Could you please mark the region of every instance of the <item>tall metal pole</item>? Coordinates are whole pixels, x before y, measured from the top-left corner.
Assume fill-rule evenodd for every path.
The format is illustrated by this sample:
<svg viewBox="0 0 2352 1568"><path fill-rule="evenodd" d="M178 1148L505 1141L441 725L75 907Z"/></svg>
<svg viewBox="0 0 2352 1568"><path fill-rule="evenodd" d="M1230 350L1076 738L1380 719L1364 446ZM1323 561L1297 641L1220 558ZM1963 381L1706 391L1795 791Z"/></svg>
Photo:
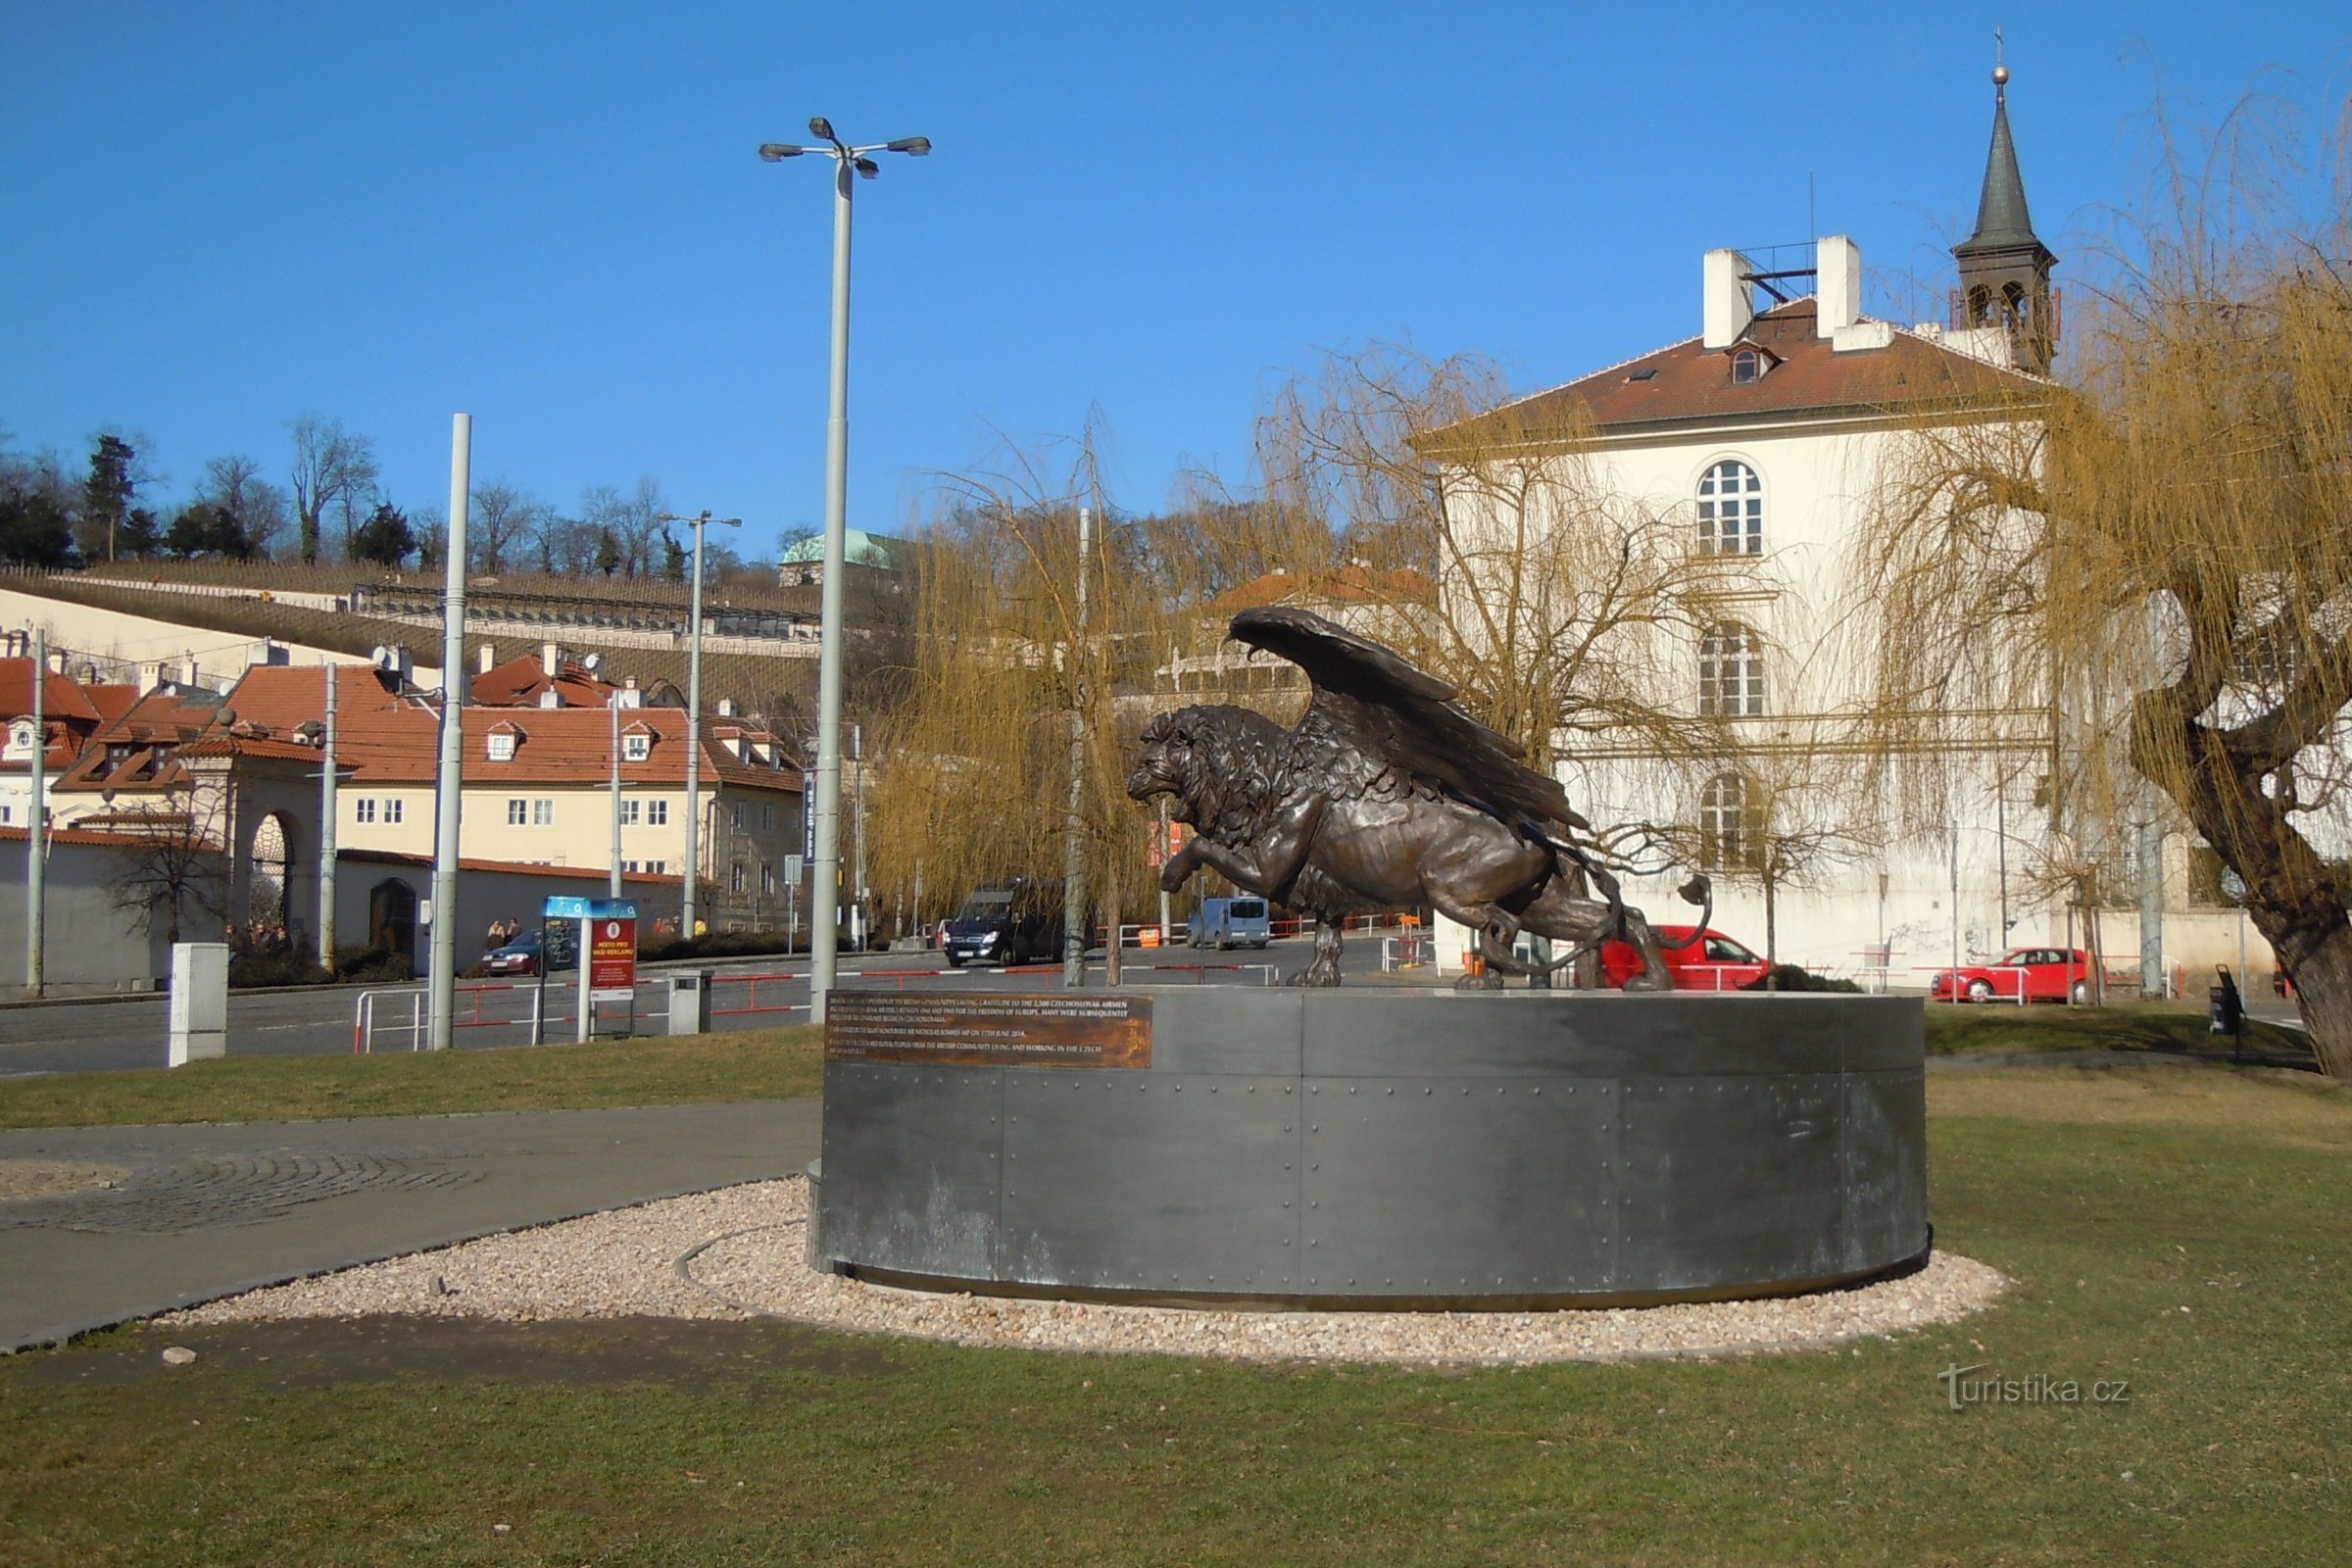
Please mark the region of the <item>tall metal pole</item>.
<svg viewBox="0 0 2352 1568"><path fill-rule="evenodd" d="M1960 827L1956 817L1950 828L1950 899L1951 1001L1960 1001L1958 974L1961 953L1961 929L1959 855Z"/></svg>
<svg viewBox="0 0 2352 1568"><path fill-rule="evenodd" d="M608 699L611 715L610 858L609 895L617 901L622 895L622 836L619 704L618 691L613 691Z"/></svg>
<svg viewBox="0 0 2352 1568"><path fill-rule="evenodd" d="M848 397L853 165L848 159L835 160L835 212L831 313L831 351L822 581L816 820L811 894L811 1020L822 1024L835 979L838 949L839 843L844 640L843 618L846 543L846 492L849 431Z"/></svg>
<svg viewBox="0 0 2352 1568"><path fill-rule="evenodd" d="M1171 854L1169 842L1170 832L1170 813L1168 797L1162 794L1158 799L1158 841L1154 858L1162 866ZM1159 936L1163 951L1170 943L1172 934L1171 925L1171 897L1163 888L1159 895Z"/></svg>
<svg viewBox="0 0 2352 1568"><path fill-rule="evenodd" d="M699 720L702 706L701 677L703 555L705 524L710 514L706 512L693 518L694 545L690 598L690 653L686 758L685 851L680 936L688 942L695 941L699 886L700 837L699 767L700 760Z"/></svg>
<svg viewBox="0 0 2352 1568"><path fill-rule="evenodd" d="M35 631L32 677L32 723L26 873L25 984L28 995L38 998L44 991L45 866L46 830L45 710L45 680L47 669L46 628Z"/></svg>
<svg viewBox="0 0 2352 1568"><path fill-rule="evenodd" d="M319 967L330 976L334 973L338 798L336 700L337 666L331 662L322 666L325 687L324 700L318 857L318 910L317 922Z"/></svg>
<svg viewBox="0 0 2352 1568"><path fill-rule="evenodd" d="M457 950L456 914L459 868L464 737L462 717L465 693L465 577L466 569L470 453L470 415L454 415L445 580L443 659L443 704L436 784L435 866L433 879L428 1050L445 1051L452 1046Z"/></svg>
<svg viewBox="0 0 2352 1568"><path fill-rule="evenodd" d="M822 585L816 813L812 846L810 1019L822 1024L835 976L838 946L840 762L848 431L848 361L853 178L876 176L879 167L869 155L884 152L927 157L932 147L927 137L913 136L863 147L841 142L828 120L817 116L809 121L809 131L826 146L762 143L758 150L762 161L776 162L813 152L834 159L835 216L832 290L830 389Z"/></svg>
<svg viewBox="0 0 2352 1568"><path fill-rule="evenodd" d="M1091 512L1081 506L1078 517L1078 547L1074 636L1069 651L1072 700L1070 717L1069 760L1070 776L1065 833L1063 985L1067 988L1082 988L1085 982L1084 962L1088 932L1085 879L1085 851L1082 815L1085 769L1085 721L1086 690L1083 667L1088 632L1088 567L1091 551Z"/></svg>
<svg viewBox="0 0 2352 1568"><path fill-rule="evenodd" d="M864 821L865 760L862 755L862 725L853 724L851 760L854 765L853 810L852 815L854 854L852 884L852 913L853 935L860 952L866 946L868 938L867 924Z"/></svg>
<svg viewBox="0 0 2352 1568"><path fill-rule="evenodd" d="M2163 998L2169 996L2169 978L2163 970L2163 868L2161 824L2152 818L2137 824L2138 851L2141 979L2142 998Z"/></svg>

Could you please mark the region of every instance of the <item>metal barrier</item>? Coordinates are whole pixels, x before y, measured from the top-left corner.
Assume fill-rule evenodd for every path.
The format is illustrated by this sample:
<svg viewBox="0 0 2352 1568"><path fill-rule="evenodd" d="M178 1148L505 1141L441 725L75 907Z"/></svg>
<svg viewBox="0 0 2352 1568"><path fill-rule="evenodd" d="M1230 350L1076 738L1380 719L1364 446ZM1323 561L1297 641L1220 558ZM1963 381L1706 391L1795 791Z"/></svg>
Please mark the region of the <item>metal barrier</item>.
<svg viewBox="0 0 2352 1568"><path fill-rule="evenodd" d="M711 980L712 1002L710 1013L713 1018L724 1016L745 1016L765 1013L785 1013L808 1010L808 1003L760 1003L760 985L787 982L807 983L807 972L778 971L770 973L714 973ZM717 1006L720 987L736 984L747 986L746 1004L741 1006ZM906 974L929 971L868 971Z"/></svg>
<svg viewBox="0 0 2352 1568"><path fill-rule="evenodd" d="M522 1028L527 1042L537 1037L539 1026L540 987L508 983L459 985L454 989L457 1010L452 1019L452 1029ZM376 1004L380 998L408 999L410 1014L405 1025L396 1022L381 1026L387 1032L405 1032L409 1036L408 1051L422 1051L427 1025L425 989L362 992L356 1000L353 1044L353 1054L371 1054L377 1029ZM485 995L522 991L530 1001L525 1015L514 1018L484 1017L482 1008ZM565 982L551 989L576 989L576 983Z"/></svg>
<svg viewBox="0 0 2352 1568"><path fill-rule="evenodd" d="M1435 963L1435 944L1433 935L1408 931L1404 936L1382 938L1382 972L1392 972L1398 969L1430 966Z"/></svg>
<svg viewBox="0 0 2352 1568"><path fill-rule="evenodd" d="M547 1014L541 1016L543 988L535 981L459 985L455 1030L518 1030L517 1044L569 1037L569 1026L577 1026L577 978L550 979L544 988ZM398 1042L387 1049L423 1051L428 1029L426 989L420 987L363 991L355 1001L352 1053L371 1054L380 1035ZM776 1000L775 986L806 986L807 971L714 972L710 982L712 1019L807 1013L808 1002ZM1205 983L1208 971L1254 976L1261 987L1279 984L1279 965L1229 963L1128 963L1129 972L1189 974L1197 985ZM922 968L845 970L841 978L868 984L888 980L904 991L909 982L962 978L968 971ZM513 1016L497 1016L494 999L500 993L518 994L522 1004ZM1007 967L1003 974L1059 974L1062 965L1053 962ZM666 1021L666 1006L641 1010L632 1003L632 1020L649 1024ZM722 1001L736 1001L721 988L742 987L739 1004L721 1005ZM658 976L639 983L666 992Z"/></svg>

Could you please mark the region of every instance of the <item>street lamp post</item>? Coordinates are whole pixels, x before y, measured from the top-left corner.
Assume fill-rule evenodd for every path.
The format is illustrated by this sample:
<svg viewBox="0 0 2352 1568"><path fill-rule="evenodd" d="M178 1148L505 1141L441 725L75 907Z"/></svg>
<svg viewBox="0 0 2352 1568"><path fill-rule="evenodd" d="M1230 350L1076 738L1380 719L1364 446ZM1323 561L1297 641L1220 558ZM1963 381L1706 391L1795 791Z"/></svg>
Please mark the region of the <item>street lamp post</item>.
<svg viewBox="0 0 2352 1568"><path fill-rule="evenodd" d="M838 954L839 834L843 671L843 608L848 433L848 353L853 177L875 178L880 168L870 155L884 151L923 157L931 151L929 138L918 136L857 147L841 142L824 117L811 118L808 130L824 145L761 144L758 155L770 164L811 152L835 159L835 212L831 314L831 374L826 471L827 483L823 559L815 851L811 869L811 921L810 1020L823 1023Z"/></svg>
<svg viewBox="0 0 2352 1568"><path fill-rule="evenodd" d="M685 864L682 887L680 937L689 943L695 941L699 878L700 837L699 793L699 724L701 706L701 665L703 623L702 600L705 530L708 525L741 526L741 518L716 518L707 510L692 515L661 514L660 521L691 523L694 535L690 612L689 691L687 695Z"/></svg>

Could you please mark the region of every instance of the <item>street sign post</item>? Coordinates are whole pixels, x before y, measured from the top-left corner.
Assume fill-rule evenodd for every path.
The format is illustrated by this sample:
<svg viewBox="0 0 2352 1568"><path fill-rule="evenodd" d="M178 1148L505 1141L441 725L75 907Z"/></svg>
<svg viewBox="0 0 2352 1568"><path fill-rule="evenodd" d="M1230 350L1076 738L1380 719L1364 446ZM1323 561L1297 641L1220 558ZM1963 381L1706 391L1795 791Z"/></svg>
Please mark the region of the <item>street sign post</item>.
<svg viewBox="0 0 2352 1568"><path fill-rule="evenodd" d="M633 1004L636 977L636 930L638 907L635 900L549 895L543 904L543 920L578 922L578 1010L575 1039L583 1044L592 1037L595 1003L625 1000ZM541 968L544 974L550 955L543 945Z"/></svg>

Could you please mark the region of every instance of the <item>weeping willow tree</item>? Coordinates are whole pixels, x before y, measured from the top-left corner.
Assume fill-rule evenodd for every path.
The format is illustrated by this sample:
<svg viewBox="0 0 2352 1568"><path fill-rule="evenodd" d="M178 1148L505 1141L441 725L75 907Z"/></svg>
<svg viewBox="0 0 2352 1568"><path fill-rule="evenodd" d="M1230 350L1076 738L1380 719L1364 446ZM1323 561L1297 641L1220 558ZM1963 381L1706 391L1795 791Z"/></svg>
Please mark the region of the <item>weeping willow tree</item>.
<svg viewBox="0 0 2352 1568"><path fill-rule="evenodd" d="M2009 416L1921 432L1880 516L1872 616L1885 726L1917 734L1948 710L1955 686L1993 710L2046 716L2054 849L2046 875L2083 882L2151 812L2186 822L2242 884L2244 908L2280 958L2326 1070L2352 1077L2352 923L2346 922L2347 703L2352 701L2352 194L2342 182L2316 204L2295 170L2263 154L2277 125L2244 105L2218 138L2165 161L2161 196L2102 264L2089 308L2072 312L2073 363L2060 389L2015 393Z"/></svg>
<svg viewBox="0 0 2352 1568"><path fill-rule="evenodd" d="M1101 482L1092 433L1057 455L1011 458L996 470L954 476L943 486L941 512L923 531L925 572L913 612L903 700L879 728L870 829L876 885L912 920L953 908L971 888L1015 879L1051 884L1076 868L1093 918L1108 921L1141 905L1150 885L1141 872L1152 825L1122 790L1125 748L1142 717L1121 711L1120 693L1149 687L1151 660L1163 639L1169 597L1158 541L1116 512ZM1090 545L1081 555L1081 512ZM1074 838L1081 864L1068 861Z"/></svg>
<svg viewBox="0 0 2352 1568"><path fill-rule="evenodd" d="M1753 587L1757 558L1699 551L1686 509L1613 486L1594 459L1592 429L1579 414L1512 400L1494 366L1473 356L1432 361L1393 347L1337 357L1279 388L1257 428L1255 496L1212 516L1250 529L1245 541L1204 526L1206 556L1232 560L1251 549L1298 583L1292 601L1324 610L1457 687L1463 707L1521 746L1529 765L1550 773L1593 751L1696 761L1723 754L1727 734L1685 700L1690 652L1727 599ZM1656 823L1604 824L1602 837L1664 844L1668 834Z"/></svg>
<svg viewBox="0 0 2352 1568"><path fill-rule="evenodd" d="M1488 364L1377 348L1334 360L1278 387L1256 423L1252 475L1239 488L1197 473L1167 512L1138 518L1113 508L1099 479L1092 438L1074 442L1062 468L1035 459L953 480L929 530L906 698L882 737L871 829L878 885L908 902L918 880L933 911L985 880L1060 877L1073 819L1100 918L1147 913L1156 903L1148 856L1155 824L1123 794L1125 760L1149 712L1187 702L1244 702L1288 724L1308 696L1296 670L1225 646L1225 624L1239 608L1283 601L1325 613L1457 686L1465 708L1521 745L1531 766L1556 771L1589 745L1702 762L1726 750L1727 729L1681 701L1692 646L1755 572L1755 558L1698 553L1687 515L1608 488L1585 451L1590 431L1572 420L1527 417ZM1672 842L1664 827L1608 823L1597 848ZM1093 519L1082 621L1078 545L1080 509Z"/></svg>

